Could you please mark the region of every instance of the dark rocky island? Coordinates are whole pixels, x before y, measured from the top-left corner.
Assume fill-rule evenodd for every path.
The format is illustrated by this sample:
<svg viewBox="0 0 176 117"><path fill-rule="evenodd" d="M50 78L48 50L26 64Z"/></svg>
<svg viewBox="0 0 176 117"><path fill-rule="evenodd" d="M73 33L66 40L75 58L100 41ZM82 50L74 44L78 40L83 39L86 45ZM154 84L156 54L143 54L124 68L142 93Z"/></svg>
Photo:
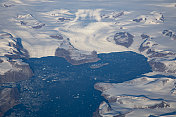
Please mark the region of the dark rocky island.
<svg viewBox="0 0 176 117"><path fill-rule="evenodd" d="M117 45L121 45L127 47L127 48L130 47L133 42L133 40L134 36L127 32L119 32L114 35L114 40Z"/></svg>
<svg viewBox="0 0 176 117"><path fill-rule="evenodd" d="M176 40L176 33L171 30L163 30L162 34L167 37L169 37L173 40Z"/></svg>

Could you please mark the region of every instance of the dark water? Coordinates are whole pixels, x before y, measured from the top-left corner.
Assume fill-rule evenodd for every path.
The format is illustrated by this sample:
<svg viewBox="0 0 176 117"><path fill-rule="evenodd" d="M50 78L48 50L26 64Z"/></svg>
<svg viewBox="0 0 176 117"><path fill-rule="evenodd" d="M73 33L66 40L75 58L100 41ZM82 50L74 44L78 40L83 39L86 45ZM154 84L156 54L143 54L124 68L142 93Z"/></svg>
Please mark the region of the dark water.
<svg viewBox="0 0 176 117"><path fill-rule="evenodd" d="M146 77L153 78L159 78L166 77L174 79L176 79L176 77L171 75L166 75L168 76L165 75L157 74L152 76L148 76Z"/></svg>
<svg viewBox="0 0 176 117"><path fill-rule="evenodd" d="M145 57L141 55L137 54L133 52L123 52L119 53L101 54L99 56L101 60L96 63L110 63L109 64L99 68L95 69L91 69L90 66L95 63L91 63L80 65L73 66L64 59L63 58L53 57L34 58L26 60L30 65L34 72L34 77L27 81L23 81L18 84L21 96L21 104L16 106L8 111L5 115L6 117L14 115L16 116L37 117L91 117L98 107L99 105L104 99L101 95L101 92L94 89L94 84L98 82L113 82L117 83L133 79L140 76L141 74L152 71Z"/></svg>

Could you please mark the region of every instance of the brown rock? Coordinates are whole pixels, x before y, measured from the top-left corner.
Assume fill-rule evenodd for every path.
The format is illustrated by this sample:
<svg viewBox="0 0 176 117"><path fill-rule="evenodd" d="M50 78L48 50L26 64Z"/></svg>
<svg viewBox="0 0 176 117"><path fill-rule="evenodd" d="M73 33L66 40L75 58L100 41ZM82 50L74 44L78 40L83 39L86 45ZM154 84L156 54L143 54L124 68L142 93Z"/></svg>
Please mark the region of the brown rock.
<svg viewBox="0 0 176 117"><path fill-rule="evenodd" d="M5 89L0 89L0 103L1 101L0 106L0 117L4 115L3 114L11 108L14 107L14 106L19 104L18 100L19 96L19 92L17 88L3 88Z"/></svg>
<svg viewBox="0 0 176 117"><path fill-rule="evenodd" d="M29 66L30 65L19 65L17 66L16 67L21 70L19 71L14 71L12 70L7 72L3 75L0 75L0 83L1 83L16 82L29 79L29 78L33 76L33 73Z"/></svg>
<svg viewBox="0 0 176 117"><path fill-rule="evenodd" d="M78 65L92 62L96 62L100 60L100 58L98 58L97 53L96 51L91 51L93 52L89 55L81 54L80 52L81 56L85 59L78 60L72 59L70 55L70 52L69 51L62 48L58 48L55 53L55 56L62 57L66 59L67 61L73 65Z"/></svg>

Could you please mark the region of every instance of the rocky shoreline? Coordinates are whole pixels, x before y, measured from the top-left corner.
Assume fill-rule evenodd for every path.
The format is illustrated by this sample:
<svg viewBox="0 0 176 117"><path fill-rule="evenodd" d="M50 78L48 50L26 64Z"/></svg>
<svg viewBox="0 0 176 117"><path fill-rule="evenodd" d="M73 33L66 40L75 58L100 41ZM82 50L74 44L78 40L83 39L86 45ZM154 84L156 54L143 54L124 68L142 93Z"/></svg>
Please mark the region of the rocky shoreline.
<svg viewBox="0 0 176 117"><path fill-rule="evenodd" d="M21 38L15 38L9 33L4 32L0 33L0 39L5 42L9 50L4 50L9 52L1 53L0 60L0 69L1 67L0 77L0 116L3 116L5 112L9 110L11 108L21 103L19 101L19 98L20 95L18 89L15 84L18 82L25 80L27 80L33 76L33 72L30 67L29 64L25 63L22 59L27 59L29 58L29 54L27 50L23 47Z"/></svg>
<svg viewBox="0 0 176 117"><path fill-rule="evenodd" d="M17 100L19 100L19 92L17 88L15 87L13 88L6 88L0 89L0 103L1 101L0 106L0 117L2 117L6 111L7 111L11 108L21 103Z"/></svg>
<svg viewBox="0 0 176 117"><path fill-rule="evenodd" d="M66 59L67 61L73 65L78 65L87 63L96 62L100 60L98 57L97 52L93 51L93 53L92 51L90 55L81 54L80 52L82 58L80 60L72 59L69 51L62 48L58 48L56 51L55 55L58 57L61 57Z"/></svg>
<svg viewBox="0 0 176 117"><path fill-rule="evenodd" d="M150 115L160 115L166 113L159 110L167 110L167 112L173 112L175 109L176 105L175 101L173 101L175 98L175 87L175 83L176 83L175 79L167 78L153 78L143 77L145 78L140 78L125 82L121 83L98 83L94 85L95 89L101 91L103 97L109 102L102 102L99 107L99 116L103 116L101 117L108 116L118 117L130 115L128 114L132 113L137 113L135 112L146 110L147 108L148 112L146 113L144 112L144 116L146 117ZM124 88L121 91L120 88ZM166 90L164 92L163 88L164 89ZM155 88L155 89L152 88L156 87ZM159 94L163 93L162 94L162 95Z"/></svg>
<svg viewBox="0 0 176 117"><path fill-rule="evenodd" d="M5 101L7 108L4 107L4 105L0 106L1 115L9 108L10 108L17 104L16 100L17 90L13 87L9 88L7 83L14 83L27 80L34 75L29 65L22 61L31 57L36 58L51 56L55 56L63 58L73 65L77 65L99 61L98 54L105 53L131 51L138 53L146 57L152 69L152 78L156 75L166 74L164 77L175 76L176 72L176 51L175 42L176 38L175 25L175 3L166 1L146 1L144 0L139 2L130 0L117 2L118 1L110 1L106 6L106 2L88 1L88 3L95 9L87 9L89 6L83 7L87 1L82 2L78 1L77 7L75 3L70 2L54 1L52 2L45 0L20 1L10 0L0 2L1 6L0 8L1 20L0 25L2 26L0 31L0 82L2 85L0 91L0 96L4 94L13 98ZM123 117L128 114L134 114L133 116L141 111L148 116L146 113L150 113L149 109L157 109L152 111L151 116L158 115L162 113L170 112L176 108L174 100L175 92L175 79L159 77L161 78L152 79L146 76L146 78L136 79L129 82L117 83L118 84L111 83L103 84L105 83L95 84L95 89L101 91L107 102L102 102L96 112L94 116L112 116ZM90 67L93 71L107 64L94 64ZM129 5L131 7L121 7ZM121 9L125 11L115 11ZM170 100L165 99L165 97L170 98ZM155 100L160 98L164 100ZM6 99L2 96L2 100ZM70 8L68 9L61 9L63 8ZM45 9L41 8L42 5Z"/></svg>

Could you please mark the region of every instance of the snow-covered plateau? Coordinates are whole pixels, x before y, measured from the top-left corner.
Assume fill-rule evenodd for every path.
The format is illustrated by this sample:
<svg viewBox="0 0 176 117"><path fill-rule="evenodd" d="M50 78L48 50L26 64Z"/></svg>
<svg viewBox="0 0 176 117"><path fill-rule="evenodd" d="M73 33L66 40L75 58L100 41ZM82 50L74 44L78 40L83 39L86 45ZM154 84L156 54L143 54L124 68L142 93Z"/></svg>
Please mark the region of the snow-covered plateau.
<svg viewBox="0 0 176 117"><path fill-rule="evenodd" d="M98 110L98 115L104 117L124 117L146 117L151 115L155 116L172 116L172 114L168 115L164 115L167 113L176 112L176 94L175 90L176 84L175 78L176 70L176 15L176 3L171 0L166 1L160 0L125 0L121 1L115 0L42 0L1 0L0 3L0 83L9 82L14 82L22 80L23 75L26 79L32 76L32 72L28 64L23 62L21 58L37 58L49 56L56 56L65 58L69 62L74 65L77 65L91 62L95 62L99 60L97 54L105 53L131 51L141 54L148 58L148 61L153 71L144 77L122 83L99 83L95 85L95 88L101 91L103 96L107 99L107 102L102 102ZM164 77L154 79L155 75L163 75Z"/></svg>
<svg viewBox="0 0 176 117"><path fill-rule="evenodd" d="M175 103L176 97L176 81L175 79L167 78L161 77L163 78L155 78L141 77L143 78L139 78L129 81L127 81L123 83L97 83L95 86L96 89L102 91L102 96L104 96L108 101L108 103L103 101L99 107L99 114L102 116L107 117L116 116L135 117L139 117L137 116L143 117L147 117L151 115L157 116L170 112L174 112L176 107L176 101Z"/></svg>

